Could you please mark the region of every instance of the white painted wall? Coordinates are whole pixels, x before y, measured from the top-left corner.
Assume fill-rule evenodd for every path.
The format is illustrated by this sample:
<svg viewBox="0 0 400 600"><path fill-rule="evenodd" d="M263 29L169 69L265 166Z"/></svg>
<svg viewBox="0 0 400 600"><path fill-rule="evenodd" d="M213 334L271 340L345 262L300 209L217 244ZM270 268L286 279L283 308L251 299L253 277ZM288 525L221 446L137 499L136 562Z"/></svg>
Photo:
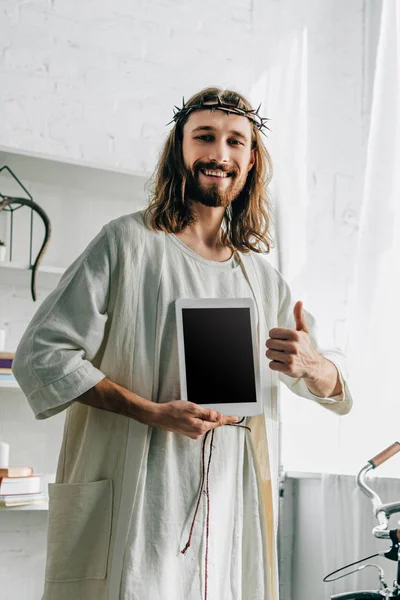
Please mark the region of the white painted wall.
<svg viewBox="0 0 400 600"><path fill-rule="evenodd" d="M5 146L38 152L57 157L146 172L152 169L161 142L166 132L166 125L171 119L173 106L203 86L212 84L233 85L248 91L262 63L265 67L265 50L270 37L271 24L265 20L265 12L275 12L275 3L249 0L192 1L178 0L125 1L69 0L1 0L0 5L1 28L0 81L0 103L2 107L0 138Z"/></svg>
<svg viewBox="0 0 400 600"><path fill-rule="evenodd" d="M346 262L353 249L355 225L360 194L369 105L368 88L371 54L368 36L371 14L379 13L376 0L305 0L301 2L294 0L137 0L133 2L96 0L0 0L0 149L7 152L32 153L47 157L47 162L0 156L9 162L14 160L16 173L48 211L54 225L54 237L45 261L50 265L67 266L106 220L135 209L143 202L143 179L152 169L172 115L172 107L205 85L232 86L248 94L272 64L279 65L280 50L292 32L300 32L305 25L309 33L309 125L308 174L311 208L309 262L313 274L307 279L310 307L324 305L320 318L334 322L334 335L339 344L344 338L341 324L346 312ZM45 555L46 513L20 511L12 515L0 511L0 586L3 600L39 600ZM11 442L11 463L32 464L36 472L54 472L64 415L36 423L25 400L16 392L0 393L0 433ZM8 349L13 350L36 307L30 302L28 289L8 279L0 282L0 321L8 324ZM324 264L325 249L333 244L338 248L335 263ZM0 237L7 226L4 214L0 216ZM61 166L54 160L78 163L73 167ZM83 169L78 164L91 165L99 170ZM21 241L20 260L25 260Z"/></svg>

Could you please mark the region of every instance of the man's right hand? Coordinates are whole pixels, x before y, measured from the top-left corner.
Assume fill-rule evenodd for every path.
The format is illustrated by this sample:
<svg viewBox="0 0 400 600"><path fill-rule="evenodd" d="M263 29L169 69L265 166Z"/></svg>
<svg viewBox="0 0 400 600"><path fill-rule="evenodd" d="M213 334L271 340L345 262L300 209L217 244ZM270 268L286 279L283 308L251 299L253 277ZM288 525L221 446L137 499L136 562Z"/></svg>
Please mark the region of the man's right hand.
<svg viewBox="0 0 400 600"><path fill-rule="evenodd" d="M234 423L238 421L238 417L234 416L224 416L219 412L213 409L208 408L204 408L195 403L184 400L175 400L164 403L160 403L154 406L156 409L152 419L148 424L165 430L184 435L192 439L196 440L208 431L220 426Z"/></svg>
<svg viewBox="0 0 400 600"><path fill-rule="evenodd" d="M210 430L220 426L237 422L239 418L232 416L224 416L219 412L185 400L176 400L164 403L158 403L150 401L132 392L108 379L105 378L75 400L81 403L96 408L120 414L134 419L143 424L164 429L168 431L185 435L193 439L197 439Z"/></svg>

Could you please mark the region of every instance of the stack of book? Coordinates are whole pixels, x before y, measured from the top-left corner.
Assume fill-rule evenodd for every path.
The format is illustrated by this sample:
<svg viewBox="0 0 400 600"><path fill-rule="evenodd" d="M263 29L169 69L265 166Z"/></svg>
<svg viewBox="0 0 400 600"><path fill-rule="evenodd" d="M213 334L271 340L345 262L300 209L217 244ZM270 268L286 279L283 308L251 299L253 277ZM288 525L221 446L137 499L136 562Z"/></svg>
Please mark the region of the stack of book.
<svg viewBox="0 0 400 600"><path fill-rule="evenodd" d="M33 469L30 467L9 467L7 468L0 468L0 506L11 507L29 505L41 503L47 503L48 499L48 495L41 491L42 487L41 476L33 474Z"/></svg>
<svg viewBox="0 0 400 600"><path fill-rule="evenodd" d="M14 356L14 353L8 352L0 352L0 386L2 382L16 382L14 375L12 373L12 364Z"/></svg>

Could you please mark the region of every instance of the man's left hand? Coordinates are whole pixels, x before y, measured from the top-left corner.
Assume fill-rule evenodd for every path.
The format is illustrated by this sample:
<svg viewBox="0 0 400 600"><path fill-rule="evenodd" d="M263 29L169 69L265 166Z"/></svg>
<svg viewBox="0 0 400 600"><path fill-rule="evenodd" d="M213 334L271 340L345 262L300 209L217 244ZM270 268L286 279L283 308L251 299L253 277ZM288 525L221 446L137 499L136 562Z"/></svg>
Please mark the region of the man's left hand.
<svg viewBox="0 0 400 600"><path fill-rule="evenodd" d="M270 337L266 342L267 349L266 354L267 358L271 359L269 366L272 370L280 372L294 378L318 379L318 375L324 358L316 350L312 344L307 325L303 313L303 303L299 301L295 304L293 312L296 326L296 330L280 328L272 328L269 333Z"/></svg>

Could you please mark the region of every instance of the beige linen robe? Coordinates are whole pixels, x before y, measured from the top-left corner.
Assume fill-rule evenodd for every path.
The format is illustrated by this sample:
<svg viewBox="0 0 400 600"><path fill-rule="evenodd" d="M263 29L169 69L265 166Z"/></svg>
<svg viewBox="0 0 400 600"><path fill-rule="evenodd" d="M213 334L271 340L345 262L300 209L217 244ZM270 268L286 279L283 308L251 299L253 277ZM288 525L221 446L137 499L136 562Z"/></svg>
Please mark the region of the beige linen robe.
<svg viewBox="0 0 400 600"><path fill-rule="evenodd" d="M124 416L86 406L73 400L99 382L104 376L147 399L156 400L158 387L159 341L157 334L157 294L163 262L165 233L151 231L144 226L143 211L117 219L106 225L85 251L68 269L57 288L46 298L29 325L18 347L13 365L14 374L26 396L37 419L47 418L66 408L67 412L55 483L49 485L48 549L43 600L118 600L129 525L135 514L135 498L145 477L149 427ZM268 576L270 600L278 600L278 583L276 541L278 494L278 374L269 369L264 346L270 329L277 326L295 328L292 314L293 304L287 284L262 254L242 254L241 258L256 301L258 313L259 358L262 365L262 390L264 414L250 419L251 439L257 460L257 469L265 512L268 541ZM280 379L296 393L317 402L339 415L349 412L352 402L346 382L344 359L340 352L319 350L338 367L345 392L343 400L317 398L310 393L302 379L297 380L281 375ZM317 347L313 317L305 313L310 332Z"/></svg>

